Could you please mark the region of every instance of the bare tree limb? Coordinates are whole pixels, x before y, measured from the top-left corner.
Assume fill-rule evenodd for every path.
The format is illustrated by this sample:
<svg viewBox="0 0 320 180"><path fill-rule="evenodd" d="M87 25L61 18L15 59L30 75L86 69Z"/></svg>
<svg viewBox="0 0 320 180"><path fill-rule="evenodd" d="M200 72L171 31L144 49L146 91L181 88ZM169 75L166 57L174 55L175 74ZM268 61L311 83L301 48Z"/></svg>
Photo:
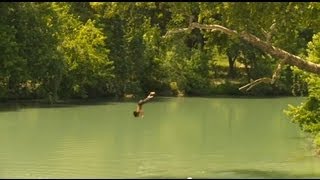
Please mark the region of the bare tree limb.
<svg viewBox="0 0 320 180"><path fill-rule="evenodd" d="M238 89L242 91L243 90L244 90L248 91L254 87L255 86L261 83L269 83L273 80L270 78L263 77L265 78L260 78L253 81L244 86L243 86Z"/></svg>
<svg viewBox="0 0 320 180"><path fill-rule="evenodd" d="M274 82L278 79L279 79L282 68L284 64L284 61L282 60L281 59L280 63L278 63L277 67L272 76L272 79L270 83L273 84L274 84Z"/></svg>
<svg viewBox="0 0 320 180"><path fill-rule="evenodd" d="M278 63L277 67L274 72L272 76L272 78L268 78L266 77L257 79L257 80L251 82L246 85L243 86L239 88L240 91L244 90L248 91L257 85L261 83L267 83L274 84L277 79L279 79L281 71L281 70L284 64L284 61L282 60Z"/></svg>
<svg viewBox="0 0 320 180"><path fill-rule="evenodd" d="M261 28L262 32L265 37L265 41L268 43L270 43L273 33L274 35L275 26L276 28L276 23L274 23L270 26L269 31L264 30L266 29Z"/></svg>
<svg viewBox="0 0 320 180"><path fill-rule="evenodd" d="M247 91L256 85L262 83L269 83L273 84L279 76L281 69L284 64L288 64L296 67L304 71L320 75L320 65L309 61L307 61L298 56L292 54L282 49L276 47L267 42L262 40L255 36L249 33L245 32L240 33L234 30L229 29L223 26L217 25L216 24L210 25L201 24L194 22L189 24L189 28L184 28L173 30L169 30L164 37L166 37L175 33L184 32L188 30L191 30L196 28L204 30L219 31L231 36L235 36L240 38L244 40L250 44L254 46L276 58L282 60L278 65L272 77L273 78L261 78L254 81L238 89L242 90L248 87ZM273 31L275 24L273 24L270 28L271 31Z"/></svg>
<svg viewBox="0 0 320 180"><path fill-rule="evenodd" d="M183 32L187 31L190 29L188 28L180 28L182 29L171 30L166 33L164 37L166 37L172 34Z"/></svg>

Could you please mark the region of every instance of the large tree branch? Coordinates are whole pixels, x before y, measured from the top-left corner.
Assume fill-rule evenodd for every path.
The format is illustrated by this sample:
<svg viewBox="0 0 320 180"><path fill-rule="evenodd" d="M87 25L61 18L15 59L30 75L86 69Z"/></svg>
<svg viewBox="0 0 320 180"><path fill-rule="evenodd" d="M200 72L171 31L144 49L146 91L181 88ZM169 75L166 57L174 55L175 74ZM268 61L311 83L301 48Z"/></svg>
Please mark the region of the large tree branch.
<svg viewBox="0 0 320 180"><path fill-rule="evenodd" d="M312 73L316 74L320 74L320 65L309 61L307 61L298 56L292 54L286 51L276 47L268 43L249 33L245 32L240 33L234 30L229 29L223 26L217 25L216 24L212 25L198 24L200 23L192 22L188 28L183 28L175 30L171 30L166 33L165 37L166 37L174 33L176 33L194 29L196 28L204 30L219 31L231 36L235 36L240 38L244 40L254 46L278 59L282 60L279 65L272 78L263 78L256 80L252 82L247 85L238 89L243 89L247 87L250 89L254 86L262 82L268 83L272 83L276 80L279 75L281 68L283 64L288 64L296 67L302 70Z"/></svg>
<svg viewBox="0 0 320 180"><path fill-rule="evenodd" d="M313 73L318 74L320 74L320 65L305 60L286 51L279 48L273 46L261 40L257 37L251 34L244 32L240 33L234 30L229 29L225 27L218 25L205 25L193 22L190 26L189 28L184 28L170 31L169 30L165 36L165 37L173 33L182 32L188 30L197 28L206 30L219 31L232 36L238 36L249 43L274 57L281 59L286 59L286 63L297 67L302 70Z"/></svg>

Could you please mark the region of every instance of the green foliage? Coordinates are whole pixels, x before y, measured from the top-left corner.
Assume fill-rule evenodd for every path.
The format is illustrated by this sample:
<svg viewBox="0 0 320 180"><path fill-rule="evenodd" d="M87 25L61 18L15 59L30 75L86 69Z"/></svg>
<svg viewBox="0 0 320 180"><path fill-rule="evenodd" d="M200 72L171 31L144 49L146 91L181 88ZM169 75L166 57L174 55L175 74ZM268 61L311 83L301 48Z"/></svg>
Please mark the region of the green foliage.
<svg viewBox="0 0 320 180"><path fill-rule="evenodd" d="M295 107L290 105L288 110L285 112L291 117L291 121L298 124L302 130L310 134L315 137L314 142L319 148L319 143L320 121L320 80L319 75L309 74L311 73L299 72L303 75L301 75L306 82L308 86L308 96L306 101L299 106ZM314 62L319 63L319 59L320 55L319 51L320 43L320 32L319 34L314 35L313 39L308 45L308 60Z"/></svg>
<svg viewBox="0 0 320 180"><path fill-rule="evenodd" d="M303 56L307 54L306 47L313 34L319 31L319 3L280 3L276 2L260 3L245 2L241 3L231 2L134 2L130 3L118 2L26 2L8 3L2 2L0 8L0 40L1 60L0 65L4 67L0 74L0 98L49 98L53 101L63 98L84 98L108 96L121 96L125 93L141 94L151 90L162 92L172 91L169 84L176 81L178 90L190 95L223 94L239 94L239 86L258 78L272 75L272 71L276 65L277 61L254 47L247 44L236 37L230 37L222 33L195 29L166 38L162 37L169 29L187 27L191 20L206 24L217 23L241 32L246 31L266 40L265 33L275 24L270 42L295 54ZM251 91L251 95L288 94L292 93L305 95L311 81L307 83L306 74L288 66L283 72L279 81L275 86L261 85ZM309 53L309 58L318 56L318 44L313 44ZM216 86L209 82L221 80L223 84Z"/></svg>
<svg viewBox="0 0 320 180"><path fill-rule="evenodd" d="M18 45L17 41L15 37L16 31L13 25L10 21L10 17L13 16L13 12L10 8L15 7L10 3L2 3L2 5L0 8L0 47L1 54L0 55L0 66L3 68L0 72L0 98L5 99L9 96L10 90L9 86L16 86L19 82L23 75L23 67L25 62L18 54L19 48L18 50Z"/></svg>
<svg viewBox="0 0 320 180"><path fill-rule="evenodd" d="M320 133L319 133L315 136L314 140L314 143L317 148L320 148Z"/></svg>
<svg viewBox="0 0 320 180"><path fill-rule="evenodd" d="M209 94L219 95L223 95L227 94L232 95L243 95L243 93L238 89L239 87L239 85L234 83L231 83L231 81L227 80L225 83L219 84L215 86L209 88Z"/></svg>
<svg viewBox="0 0 320 180"><path fill-rule="evenodd" d="M72 93L77 96L86 97L89 89L98 85L98 83L106 83L107 80L112 77L112 62L109 61L108 56L108 51L104 45L105 41L105 37L101 31L94 26L94 21L88 20L86 24L78 26L69 37L65 39L60 47L61 51L64 56L67 70L68 86L73 87L78 87Z"/></svg>

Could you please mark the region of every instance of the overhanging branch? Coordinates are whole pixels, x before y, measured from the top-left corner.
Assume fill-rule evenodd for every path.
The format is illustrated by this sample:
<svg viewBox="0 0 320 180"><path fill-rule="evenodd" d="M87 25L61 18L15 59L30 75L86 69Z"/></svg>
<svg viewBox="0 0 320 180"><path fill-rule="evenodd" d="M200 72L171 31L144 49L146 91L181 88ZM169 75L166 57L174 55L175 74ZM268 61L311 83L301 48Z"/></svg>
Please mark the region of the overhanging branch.
<svg viewBox="0 0 320 180"><path fill-rule="evenodd" d="M307 72L308 72L320 75L320 65L309 61L307 61L298 56L292 54L286 51L276 47L268 43L249 33L245 32L240 33L234 30L229 29L223 26L217 25L215 24L211 25L207 25L194 22L190 24L188 28L182 28L174 30L169 30L164 37L166 37L175 33L183 32L197 28L204 30L219 31L231 36L237 36L242 39L254 46L276 58L282 60L278 65L278 66L274 73L272 78L261 78L254 81L238 89L242 90L249 86L247 90L258 84L262 82L267 83L274 83L279 76L281 69L284 64L288 64L296 67Z"/></svg>
<svg viewBox="0 0 320 180"><path fill-rule="evenodd" d="M271 55L276 58L282 59L286 59L286 63L290 65L295 66L302 70L312 73L316 74L320 74L320 65L309 61L307 61L298 56L296 56L284 50L283 50L263 41L257 37L253 35L246 32L242 32L240 33L234 30L229 29L223 26L217 25L216 24L212 25L205 25L194 22L190 24L190 27L186 28L182 28L174 30L169 30L164 37L166 37L175 33L183 32L192 29L196 28L206 30L219 31L232 36L237 36L254 46Z"/></svg>

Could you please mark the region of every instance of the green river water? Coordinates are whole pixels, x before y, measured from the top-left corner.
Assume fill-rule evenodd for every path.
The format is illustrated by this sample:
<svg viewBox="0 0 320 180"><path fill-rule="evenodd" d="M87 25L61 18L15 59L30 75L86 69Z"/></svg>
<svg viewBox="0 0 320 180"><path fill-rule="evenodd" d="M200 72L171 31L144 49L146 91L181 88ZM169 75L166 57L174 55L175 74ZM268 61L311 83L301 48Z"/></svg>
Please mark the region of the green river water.
<svg viewBox="0 0 320 180"><path fill-rule="evenodd" d="M0 114L0 178L186 178L320 178L320 158L314 156L310 141L299 129L297 125L290 122L283 112L289 104L298 105L304 98L254 98L250 99L238 98L198 98L194 97L176 98L157 98L144 105L145 118L134 118L132 112L135 108L135 102L108 102L91 105L71 105L60 107L22 107L14 109L1 109Z"/></svg>

